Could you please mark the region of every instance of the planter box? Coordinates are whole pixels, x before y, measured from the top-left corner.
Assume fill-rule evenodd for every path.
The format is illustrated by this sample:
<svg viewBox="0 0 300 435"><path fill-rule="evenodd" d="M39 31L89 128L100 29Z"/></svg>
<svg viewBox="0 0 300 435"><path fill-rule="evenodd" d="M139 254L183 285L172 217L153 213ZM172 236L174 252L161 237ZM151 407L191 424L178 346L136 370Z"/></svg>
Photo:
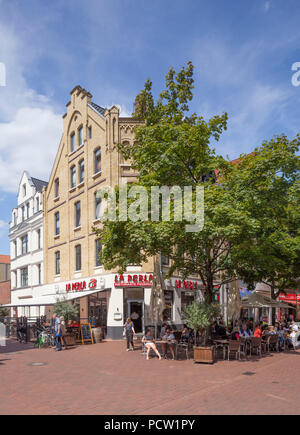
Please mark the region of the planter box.
<svg viewBox="0 0 300 435"><path fill-rule="evenodd" d="M66 333L64 337L65 341L67 346L71 346L76 345L76 338L75 334L71 333Z"/></svg>
<svg viewBox="0 0 300 435"><path fill-rule="evenodd" d="M193 347L194 351L194 362L200 363L204 363L213 364L214 362L214 346L195 346Z"/></svg>

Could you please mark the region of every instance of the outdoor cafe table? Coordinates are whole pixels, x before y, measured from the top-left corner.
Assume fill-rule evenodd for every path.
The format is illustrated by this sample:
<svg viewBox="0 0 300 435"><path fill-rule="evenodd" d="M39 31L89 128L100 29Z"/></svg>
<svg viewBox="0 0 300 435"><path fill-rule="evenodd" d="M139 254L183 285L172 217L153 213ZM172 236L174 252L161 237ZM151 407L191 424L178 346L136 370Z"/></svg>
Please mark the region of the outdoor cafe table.
<svg viewBox="0 0 300 435"><path fill-rule="evenodd" d="M159 344L163 344L161 345L165 344L168 345L166 344L171 344L175 346L175 348L177 344L176 340L157 340L154 342L156 346Z"/></svg>

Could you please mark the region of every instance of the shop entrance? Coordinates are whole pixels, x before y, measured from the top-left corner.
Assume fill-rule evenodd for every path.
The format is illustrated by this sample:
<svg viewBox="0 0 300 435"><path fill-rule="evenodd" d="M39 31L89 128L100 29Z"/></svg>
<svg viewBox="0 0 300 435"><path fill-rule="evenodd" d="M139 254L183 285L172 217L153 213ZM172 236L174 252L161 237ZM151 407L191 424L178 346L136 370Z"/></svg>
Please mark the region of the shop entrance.
<svg viewBox="0 0 300 435"><path fill-rule="evenodd" d="M128 315L132 320L134 324L134 328L136 333L142 333L144 329L144 301L142 300L129 300L127 301L128 305Z"/></svg>

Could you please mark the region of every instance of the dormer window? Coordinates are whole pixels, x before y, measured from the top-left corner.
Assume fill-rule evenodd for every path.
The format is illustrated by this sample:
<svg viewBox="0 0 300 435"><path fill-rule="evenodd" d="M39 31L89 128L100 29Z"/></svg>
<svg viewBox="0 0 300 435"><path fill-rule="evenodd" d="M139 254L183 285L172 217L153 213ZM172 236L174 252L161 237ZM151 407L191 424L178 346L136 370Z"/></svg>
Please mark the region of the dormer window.
<svg viewBox="0 0 300 435"><path fill-rule="evenodd" d="M25 198L26 194L26 184L24 184L23 187L23 195Z"/></svg>

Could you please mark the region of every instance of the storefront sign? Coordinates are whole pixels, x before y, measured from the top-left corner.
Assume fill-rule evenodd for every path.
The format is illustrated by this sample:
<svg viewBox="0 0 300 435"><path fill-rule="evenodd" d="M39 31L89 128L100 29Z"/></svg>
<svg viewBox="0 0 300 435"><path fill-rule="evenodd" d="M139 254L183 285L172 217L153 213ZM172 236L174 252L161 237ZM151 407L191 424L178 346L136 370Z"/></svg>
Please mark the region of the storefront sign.
<svg viewBox="0 0 300 435"><path fill-rule="evenodd" d="M280 294L279 296L279 300L287 303L294 304L300 304L300 294Z"/></svg>
<svg viewBox="0 0 300 435"><path fill-rule="evenodd" d="M90 281L83 281L71 283L67 283L66 286L66 292L72 292L70 291L77 292L93 289L97 286L97 280L95 279L90 279Z"/></svg>
<svg viewBox="0 0 300 435"><path fill-rule="evenodd" d="M198 283L195 281L176 280L175 280L175 288L189 289L194 290L198 288Z"/></svg>
<svg viewBox="0 0 300 435"><path fill-rule="evenodd" d="M153 274L143 274L145 275L139 274L141 275L115 275L115 278L114 283L115 287L150 287L152 286L153 278Z"/></svg>

